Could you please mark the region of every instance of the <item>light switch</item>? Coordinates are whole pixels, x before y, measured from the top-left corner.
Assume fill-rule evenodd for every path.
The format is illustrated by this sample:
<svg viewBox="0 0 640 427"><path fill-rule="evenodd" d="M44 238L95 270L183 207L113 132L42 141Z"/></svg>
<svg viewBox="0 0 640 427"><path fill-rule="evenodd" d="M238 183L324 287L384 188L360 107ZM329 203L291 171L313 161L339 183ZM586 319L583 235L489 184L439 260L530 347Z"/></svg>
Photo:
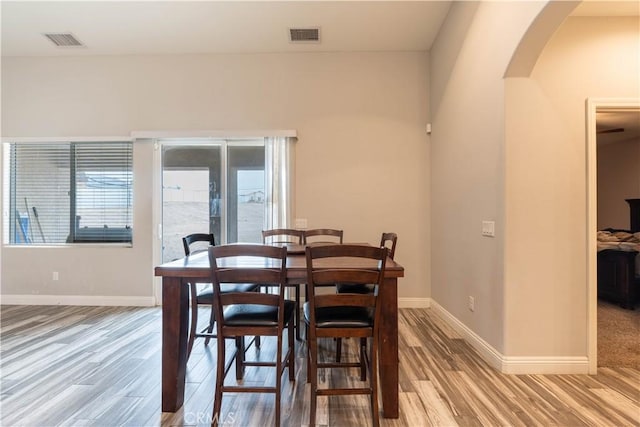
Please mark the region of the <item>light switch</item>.
<svg viewBox="0 0 640 427"><path fill-rule="evenodd" d="M307 229L307 219L301 218L296 218L295 221L295 228L298 229Z"/></svg>
<svg viewBox="0 0 640 427"><path fill-rule="evenodd" d="M482 235L484 236L491 237L495 237L495 222L493 221L483 221L482 224Z"/></svg>

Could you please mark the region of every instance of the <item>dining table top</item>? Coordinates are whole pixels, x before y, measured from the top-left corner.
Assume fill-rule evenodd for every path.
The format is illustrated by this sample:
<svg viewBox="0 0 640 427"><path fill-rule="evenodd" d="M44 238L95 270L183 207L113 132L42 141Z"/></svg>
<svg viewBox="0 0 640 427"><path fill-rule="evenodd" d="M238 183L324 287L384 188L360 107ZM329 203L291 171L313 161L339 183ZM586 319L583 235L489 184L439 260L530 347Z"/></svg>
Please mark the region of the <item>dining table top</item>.
<svg viewBox="0 0 640 427"><path fill-rule="evenodd" d="M155 268L155 276L195 278L210 277L210 265L207 251L201 251L179 259L165 263ZM276 244L280 246L287 246L287 279L306 278L306 267L305 245L285 244ZM326 261L322 259L316 260L316 266L325 267L369 268L373 265L371 260L346 257ZM252 257L234 257L224 261L226 267L268 267L263 259ZM404 268L390 258L386 260L385 277L404 277ZM356 243L363 245L369 245L364 243Z"/></svg>

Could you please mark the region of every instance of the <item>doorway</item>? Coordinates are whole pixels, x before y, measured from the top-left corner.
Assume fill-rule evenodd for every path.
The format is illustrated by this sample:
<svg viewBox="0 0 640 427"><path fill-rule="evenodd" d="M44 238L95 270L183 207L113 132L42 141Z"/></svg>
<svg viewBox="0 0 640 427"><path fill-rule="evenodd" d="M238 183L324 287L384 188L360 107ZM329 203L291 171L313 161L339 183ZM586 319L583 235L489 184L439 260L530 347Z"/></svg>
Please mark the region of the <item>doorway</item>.
<svg viewBox="0 0 640 427"><path fill-rule="evenodd" d="M587 221L588 255L588 332L589 374L596 374L598 363L598 257L597 232L602 228L629 228L627 207L627 221L621 219L626 205L624 197L640 197L636 192L640 191L631 180L628 187L617 185L615 194L605 194L605 180L616 179L604 176L600 180L598 174L598 161L599 143L603 153L618 150L621 146L615 147L611 144L634 141L640 138L640 123L636 119L640 111L640 100L618 99L588 99L587 104L587 193L588 215ZM611 208L598 207L599 188L601 198L615 198ZM629 165L631 174L640 172L640 167L633 168ZM640 175L635 181L636 186L640 182ZM618 169L618 181L622 177Z"/></svg>
<svg viewBox="0 0 640 427"><path fill-rule="evenodd" d="M194 233L213 233L217 244L242 242L257 243L262 241L261 231L265 224L265 159L264 142L260 140L227 141L221 140L201 141L162 141L161 159L162 167L161 178L162 186L162 263L183 257L182 236Z"/></svg>

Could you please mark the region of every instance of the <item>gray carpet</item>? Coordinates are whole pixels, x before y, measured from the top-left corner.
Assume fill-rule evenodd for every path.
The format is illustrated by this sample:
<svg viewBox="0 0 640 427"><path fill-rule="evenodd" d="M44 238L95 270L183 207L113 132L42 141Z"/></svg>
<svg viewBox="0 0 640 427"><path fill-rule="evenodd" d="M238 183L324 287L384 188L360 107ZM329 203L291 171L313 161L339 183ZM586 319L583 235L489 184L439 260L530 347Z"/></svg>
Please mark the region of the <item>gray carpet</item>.
<svg viewBox="0 0 640 427"><path fill-rule="evenodd" d="M636 306L635 310L623 309L617 305L599 300L597 316L598 318L598 367L629 367L640 369L640 307Z"/></svg>

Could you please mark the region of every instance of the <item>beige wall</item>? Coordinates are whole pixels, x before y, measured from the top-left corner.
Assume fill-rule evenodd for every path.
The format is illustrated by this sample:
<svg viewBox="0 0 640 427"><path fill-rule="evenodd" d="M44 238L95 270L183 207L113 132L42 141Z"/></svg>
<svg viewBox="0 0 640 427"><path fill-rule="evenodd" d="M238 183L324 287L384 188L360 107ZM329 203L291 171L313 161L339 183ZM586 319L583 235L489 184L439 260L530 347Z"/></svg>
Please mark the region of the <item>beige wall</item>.
<svg viewBox="0 0 640 427"><path fill-rule="evenodd" d="M587 355L587 214L585 104L586 98L638 98L640 91L640 39L638 35L638 18L574 18L567 20L549 42L529 78L506 79L505 103L506 113L506 212L507 222L505 248L505 354L512 356L550 356L583 357Z"/></svg>
<svg viewBox="0 0 640 427"><path fill-rule="evenodd" d="M640 198L640 140L635 140L599 145L597 149L597 175L598 179L597 194L597 207L598 229L609 228L630 229L630 212L629 205L624 199Z"/></svg>
<svg viewBox="0 0 640 427"><path fill-rule="evenodd" d="M504 142L504 72L524 32L544 4L539 3L491 2L482 3L454 2L431 52L431 87L438 87L438 97L431 100L433 127L431 142L432 270L432 299L479 337L500 352L504 352L505 304L505 285L503 268L505 231L504 198L505 177ZM496 236L492 238L481 236L482 220L496 221ZM467 303L469 295L475 297L475 311L469 311Z"/></svg>
<svg viewBox="0 0 640 427"><path fill-rule="evenodd" d="M396 258L406 267L406 276L401 282L400 297L425 299L430 295L429 174L430 155L425 126L428 120L428 54L418 52L401 53L206 55L136 57L2 58L2 137L100 136L125 135L137 130L216 130L297 129L299 138L296 149L296 217L307 218L309 227L342 227L347 241L376 243L382 231L395 231L400 236ZM127 296L152 295L153 271L153 239L152 208L153 145L137 142L134 157L135 195L134 248L2 248L2 294L90 295ZM60 271L60 280L54 283L50 279L52 271Z"/></svg>
<svg viewBox="0 0 640 427"><path fill-rule="evenodd" d="M432 176L432 299L474 335L494 349L508 371L510 363L533 363L544 371L545 360L553 360L553 370L562 371L562 365L576 363L584 369L587 355L586 174L585 100L590 97L638 98L639 53L638 18L569 18L545 48L530 77L504 78L505 70L521 37L544 3L454 3L431 52L431 84L437 97L431 99L433 130L431 142ZM496 238L480 236L482 220L496 220ZM476 297L475 312L467 308L468 296Z"/></svg>

